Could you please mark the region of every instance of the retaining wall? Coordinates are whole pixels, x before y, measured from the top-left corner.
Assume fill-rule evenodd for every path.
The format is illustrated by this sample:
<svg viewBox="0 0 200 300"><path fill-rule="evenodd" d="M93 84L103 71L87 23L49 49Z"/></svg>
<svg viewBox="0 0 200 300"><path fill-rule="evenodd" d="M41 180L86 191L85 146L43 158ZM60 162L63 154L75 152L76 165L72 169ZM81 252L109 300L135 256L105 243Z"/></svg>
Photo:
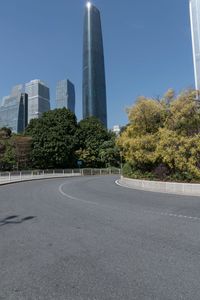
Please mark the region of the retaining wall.
<svg viewBox="0 0 200 300"><path fill-rule="evenodd" d="M165 193L174 194L187 195L196 196L200 196L200 184L180 183L171 182L151 181L145 180L131 179L123 177L121 177L121 179L117 181L122 186L135 189L139 189L148 191Z"/></svg>

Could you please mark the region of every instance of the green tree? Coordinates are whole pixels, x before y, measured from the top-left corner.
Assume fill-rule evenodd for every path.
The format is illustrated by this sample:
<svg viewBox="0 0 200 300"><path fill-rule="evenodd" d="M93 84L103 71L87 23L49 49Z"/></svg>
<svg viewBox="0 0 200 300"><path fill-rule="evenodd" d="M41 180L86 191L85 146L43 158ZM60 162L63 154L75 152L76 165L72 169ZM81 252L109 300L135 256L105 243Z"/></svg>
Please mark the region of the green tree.
<svg viewBox="0 0 200 300"><path fill-rule="evenodd" d="M0 169L3 170L11 170L16 163L15 157L15 153L12 138L12 132L9 128L5 128L5 127L0 129Z"/></svg>
<svg viewBox="0 0 200 300"><path fill-rule="evenodd" d="M110 140L104 141L100 147L99 150L99 155L103 166L110 167L114 166L115 167L120 167L120 153L119 148L116 144L116 137L117 136L113 135Z"/></svg>
<svg viewBox="0 0 200 300"><path fill-rule="evenodd" d="M12 142L10 141L6 141L5 144L5 151L2 157L1 156L0 164L2 169L5 170L9 170L13 169L13 168L16 164L14 148Z"/></svg>
<svg viewBox="0 0 200 300"><path fill-rule="evenodd" d="M89 167L100 167L104 166L108 163L113 163L113 153L110 153L110 148L115 146L115 141L112 133L107 131L107 130L104 126L96 117L90 117L80 121L78 125L77 138L79 142L79 148L76 152L77 158L83 160L84 166Z"/></svg>
<svg viewBox="0 0 200 300"><path fill-rule="evenodd" d="M32 139L32 154L31 152L32 162L34 167L43 168L53 168L66 167L74 166L75 162L75 158L74 153L77 146L76 132L77 128L77 123L76 116L71 112L65 108L61 109L57 109L44 113L40 119L35 119L31 120L26 130L26 134L31 135Z"/></svg>

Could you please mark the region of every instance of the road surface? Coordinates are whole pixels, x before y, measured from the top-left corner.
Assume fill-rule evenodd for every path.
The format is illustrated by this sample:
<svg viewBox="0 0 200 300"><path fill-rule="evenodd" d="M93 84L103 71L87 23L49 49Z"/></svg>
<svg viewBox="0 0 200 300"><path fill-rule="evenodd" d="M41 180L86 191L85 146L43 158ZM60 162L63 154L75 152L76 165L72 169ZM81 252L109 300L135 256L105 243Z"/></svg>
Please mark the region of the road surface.
<svg viewBox="0 0 200 300"><path fill-rule="evenodd" d="M121 300L149 300L200 299L200 198L195 197L171 195L126 189L115 184L117 177L109 176L87 177L46 180L14 184L0 187L0 300Z"/></svg>

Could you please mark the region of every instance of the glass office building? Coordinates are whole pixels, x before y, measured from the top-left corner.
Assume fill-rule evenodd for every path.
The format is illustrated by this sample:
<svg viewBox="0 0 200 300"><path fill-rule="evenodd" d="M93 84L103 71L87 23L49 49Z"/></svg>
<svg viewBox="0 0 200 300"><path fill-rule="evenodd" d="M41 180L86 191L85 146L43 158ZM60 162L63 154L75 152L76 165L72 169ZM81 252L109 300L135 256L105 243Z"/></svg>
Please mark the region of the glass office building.
<svg viewBox="0 0 200 300"><path fill-rule="evenodd" d="M12 91L11 95L9 96L4 97L0 107L0 127L6 127L10 128L13 132L18 133L23 133L28 123L28 95L25 93L21 93L21 91L16 86Z"/></svg>
<svg viewBox="0 0 200 300"><path fill-rule="evenodd" d="M83 85L82 89L83 95L83 118L86 118L90 116L96 116L107 128L107 116L106 93L105 73L103 43L101 23L100 14L99 10L92 4L89 1L86 5L84 21L83 53Z"/></svg>
<svg viewBox="0 0 200 300"><path fill-rule="evenodd" d="M31 82L25 84L25 91L28 95L28 123L32 119L41 117L42 114L50 110L50 94L49 89L46 84L42 81L36 79L36 80L29 81Z"/></svg>
<svg viewBox="0 0 200 300"><path fill-rule="evenodd" d="M192 38L193 56L194 68L195 82L195 86L196 90L200 90L200 0L190 0L190 4L189 2L190 8L190 12L191 30Z"/></svg>
<svg viewBox="0 0 200 300"><path fill-rule="evenodd" d="M75 113L75 89L73 84L67 79L65 80L61 80L57 82L56 91L56 104L57 108L62 108L64 107L68 109L72 112Z"/></svg>

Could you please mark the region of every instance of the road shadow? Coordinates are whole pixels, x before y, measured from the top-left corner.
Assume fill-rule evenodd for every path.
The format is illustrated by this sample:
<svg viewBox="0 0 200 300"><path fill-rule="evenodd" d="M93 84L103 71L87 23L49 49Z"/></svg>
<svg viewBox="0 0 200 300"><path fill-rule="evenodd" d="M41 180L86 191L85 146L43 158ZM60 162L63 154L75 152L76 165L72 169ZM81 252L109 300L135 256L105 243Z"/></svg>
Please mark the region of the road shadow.
<svg viewBox="0 0 200 300"><path fill-rule="evenodd" d="M20 216L16 215L12 215L10 216L9 216L3 219L0 219L0 227L3 226L11 224L20 224L26 221L32 220L33 219L37 217L33 216L29 216L22 218Z"/></svg>

